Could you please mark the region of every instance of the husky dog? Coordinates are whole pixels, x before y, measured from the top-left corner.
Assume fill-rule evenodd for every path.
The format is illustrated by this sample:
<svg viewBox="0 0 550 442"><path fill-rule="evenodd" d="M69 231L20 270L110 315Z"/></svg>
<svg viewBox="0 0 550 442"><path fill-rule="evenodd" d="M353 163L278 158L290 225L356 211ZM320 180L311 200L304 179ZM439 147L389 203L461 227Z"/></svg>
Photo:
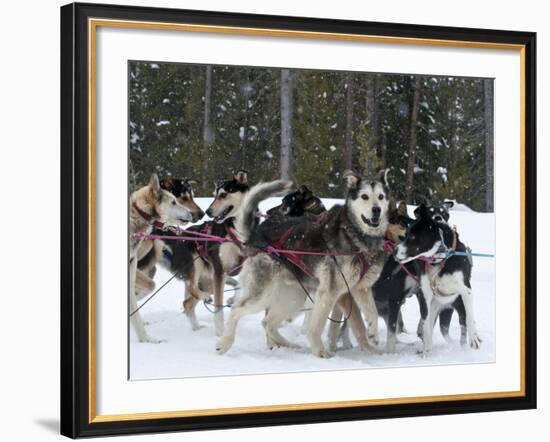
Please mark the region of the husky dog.
<svg viewBox="0 0 550 442"><path fill-rule="evenodd" d="M246 170L239 170L232 179L216 182L214 200L205 213L214 220L190 227L189 230L225 238L225 243L196 241L164 240L163 257L160 262L170 271L177 274L185 282L187 295L183 302L184 313L190 321L193 331L201 328L195 313L196 305L202 300L210 300L211 293L214 292L214 319L216 332L219 336L223 331L223 292L227 274L233 275L238 271L244 258L241 243L235 225L240 216L240 207L248 194L256 204L263 199L289 189L291 184L286 181L276 181L249 187ZM251 222L256 223L255 217Z"/></svg>
<svg viewBox="0 0 550 442"><path fill-rule="evenodd" d="M432 217L434 221L448 224L450 216L449 211L454 205L454 201L447 200L442 203L430 205L426 204L428 211ZM414 212L416 218L420 217L419 216L419 206Z"/></svg>
<svg viewBox="0 0 550 442"><path fill-rule="evenodd" d="M166 224L184 224L193 220L193 215L188 208L181 205L173 194L161 188L157 175L153 173L148 184L132 193L130 197L129 220L130 239L129 254L129 306L131 322L136 332L140 342L160 342L151 338L147 333L139 311L137 311L136 284L138 271L137 266L142 239L133 235L139 232L149 235L154 226L162 226ZM143 272L139 278L147 277Z"/></svg>
<svg viewBox="0 0 550 442"><path fill-rule="evenodd" d="M439 315L439 324L441 333L447 342L451 342L449 335L449 328L453 313L456 309L459 318L459 322L461 329L461 334L460 341L462 345L466 344L467 333L466 328L466 314L463 302L461 297L458 297L453 304L442 310ZM427 205L427 209L434 221L441 223L449 224L450 213L449 212L454 205L454 201L447 200L440 204ZM422 331L422 321L420 321L417 333L419 337L421 337ZM419 208L415 208L415 218L419 218ZM467 256L471 266L473 263L471 256ZM466 251L471 252L471 250L468 246Z"/></svg>
<svg viewBox="0 0 550 442"><path fill-rule="evenodd" d="M303 185L296 190L286 195L279 206L274 207L267 211L268 219L278 215L287 216L291 216L295 217L304 215L306 213L317 215L326 212L326 209L321 200L321 199L314 195L312 191L307 186Z"/></svg>
<svg viewBox="0 0 550 442"><path fill-rule="evenodd" d="M390 201L389 223L386 235L386 240L393 244L399 243L406 233L408 227L413 220L408 216L406 203L402 202L396 207L394 203ZM395 277L388 271L388 261L395 262L390 254L386 261L382 273L374 285L372 290L377 311L379 317L383 318L389 330L389 321L390 314L387 289L388 287L381 288L381 281L392 279ZM329 331L329 348L333 353L336 349L338 340L341 339L344 341L343 349L351 348L351 343L347 337L347 322L345 322L341 328L338 321L342 320L344 313L355 306L351 305L345 312L340 308L335 308L330 317L335 320L330 324ZM369 326L369 333L368 338L378 345L378 336L377 317ZM405 328L401 313L402 312L398 311L394 325L398 333L405 332Z"/></svg>
<svg viewBox="0 0 550 442"><path fill-rule="evenodd" d="M435 320L442 307L454 302L457 297L461 297L465 307L468 341L470 346L477 349L481 343L476 327L470 281L472 267L467 257L456 255L442 257L441 252L448 250L466 252L466 247L460 240L458 234L446 224L434 221L426 205L421 204L418 209L418 219L411 225L403 242L398 245L396 249L395 258L404 265L420 258L427 258L433 260L424 264L415 263L419 277L421 291L419 297L421 304L423 355L427 356L432 350L432 331Z"/></svg>
<svg viewBox="0 0 550 442"><path fill-rule="evenodd" d="M328 316L339 299L349 293L367 318L377 316L371 289L382 267L384 257L383 246L384 236L388 227L389 190L386 171L371 179L362 177L350 171L345 171L344 176L347 187L345 204L332 207L320 221L317 216L306 214L302 217L288 219L279 226L284 235L266 239L278 240L283 249L300 251L319 252L319 255L302 255L265 253L266 238L257 241L253 239L250 230L238 229L247 242L252 255L245 263L241 276L242 291L239 300L233 305L224 335L218 340L217 349L220 354L227 352L233 343L238 322L242 316L274 307L286 301L275 295L301 289L312 294L314 302L308 327L308 336L313 354L322 357L331 357L330 353L325 350L321 336ZM375 351L366 338L366 330L359 311L351 311L350 325L362 349ZM251 208L243 204L244 219L253 215ZM273 334L277 330L265 330Z"/></svg>
<svg viewBox="0 0 550 442"><path fill-rule="evenodd" d="M139 299L151 292L155 286L153 279L156 271L156 264L160 258L164 243L160 240L143 240L138 252L138 268L136 280L136 295ZM194 200L194 192L192 186L196 181L190 178L180 178L168 177L160 180L160 187L172 193L176 198L178 203L182 206L188 209L191 214L191 222L196 222L204 216L204 213ZM165 232L154 231L153 233L163 234Z"/></svg>

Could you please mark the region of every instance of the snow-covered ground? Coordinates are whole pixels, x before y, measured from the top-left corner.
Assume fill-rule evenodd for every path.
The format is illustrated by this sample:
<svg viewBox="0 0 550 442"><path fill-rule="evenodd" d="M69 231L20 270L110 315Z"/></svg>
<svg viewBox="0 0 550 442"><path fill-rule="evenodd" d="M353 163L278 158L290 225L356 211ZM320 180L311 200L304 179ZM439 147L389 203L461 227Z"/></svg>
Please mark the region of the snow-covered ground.
<svg viewBox="0 0 550 442"><path fill-rule="evenodd" d="M216 339L212 314L201 303L197 307L197 315L204 328L193 332L187 319L181 312L181 303L184 296L184 284L174 279L140 310L148 325L148 330L151 336L165 341L159 344L138 343L133 334L130 340L130 378L134 380L144 379L289 372L354 369L424 365L475 363L494 362L495 334L494 258L474 258L472 284L478 330L483 342L480 351L461 347L458 341L460 333L457 315L453 315L450 334L454 339L453 344L447 344L441 336L437 323L434 332L434 343L432 355L423 359L416 353L422 346L416 335L419 312L417 300L413 297L408 299L402 310L406 328L410 334L401 334L396 353L375 355L363 353L357 348L339 351L330 359L320 359L310 353L306 336L301 333L302 316L282 327L280 333L303 347L298 350L281 348L270 350L266 346L264 330L260 323L264 313L245 317L239 322L235 343L226 355L220 356L215 351ZM450 222L457 225L461 240L471 247L474 252L494 253L494 215L465 210L465 206L451 212ZM166 271L159 267L155 279L158 288L172 276ZM280 202L279 198L266 200L259 208L263 212ZM384 321L379 319L381 346L384 347L386 333ZM204 209L210 204L211 198L198 198L197 202ZM341 200L324 199L324 203L328 208ZM414 207L408 207L411 215Z"/></svg>

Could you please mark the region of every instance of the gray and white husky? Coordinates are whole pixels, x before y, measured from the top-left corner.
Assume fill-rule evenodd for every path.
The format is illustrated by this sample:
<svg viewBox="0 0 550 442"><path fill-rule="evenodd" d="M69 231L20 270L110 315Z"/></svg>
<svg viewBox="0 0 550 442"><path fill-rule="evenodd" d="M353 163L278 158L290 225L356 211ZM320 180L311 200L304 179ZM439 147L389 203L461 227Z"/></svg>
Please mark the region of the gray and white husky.
<svg viewBox="0 0 550 442"><path fill-rule="evenodd" d="M293 316L311 293L313 304L308 326L308 337L313 355L321 357L333 356L325 348L322 341L322 335L327 319L335 304L346 295L351 295L361 311L352 310L350 317L350 325L361 348L367 351L376 351L368 342L361 312L369 320L378 316L372 295L371 288L378 277L384 261L383 242L388 226L389 192L385 171L373 178L366 178L347 170L344 174L346 186L345 204L334 206L322 217L306 214L302 217L283 219L278 230L257 235L246 228L252 224L245 220L253 215L253 206L243 205L243 225L237 229L246 243L250 256L243 266L240 279L242 291L239 298L231 310L224 334L217 343L217 351L222 354L228 351L234 342L237 324L242 316L266 310L267 314L263 322L269 339L279 341L280 345L293 345L280 336L277 330L280 321ZM284 254L276 255L266 253L266 242L276 243L286 250L299 250L322 253L319 255L300 255L299 261ZM254 237L262 239L258 242L254 242ZM281 245L281 234L285 241Z"/></svg>

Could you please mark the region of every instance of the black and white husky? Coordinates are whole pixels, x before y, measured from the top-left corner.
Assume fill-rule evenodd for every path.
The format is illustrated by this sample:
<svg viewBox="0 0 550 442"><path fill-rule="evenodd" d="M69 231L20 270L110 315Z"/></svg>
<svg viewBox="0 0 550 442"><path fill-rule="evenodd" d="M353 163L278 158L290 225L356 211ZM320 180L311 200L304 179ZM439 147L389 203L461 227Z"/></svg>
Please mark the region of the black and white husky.
<svg viewBox="0 0 550 442"><path fill-rule="evenodd" d="M460 241L458 233L446 224L434 221L426 205L421 204L418 209L418 219L411 225L403 242L398 245L396 249L395 257L402 265L415 261L416 270L419 277L420 287L419 298L421 304L423 352L424 357L432 351L432 333L435 319L442 308L454 302L460 296L465 306L468 339L469 345L473 348L479 348L481 341L478 335L475 320L471 286L470 282L472 265L466 256L452 254L448 255L447 251L467 252L466 246Z"/></svg>
<svg viewBox="0 0 550 442"><path fill-rule="evenodd" d="M467 331L466 330L466 314L463 302L461 297L458 297L453 303L442 310L439 315L439 324L441 333L447 342L451 342L451 338L449 336L449 329L453 313L456 309L458 316L461 332L460 341L462 345L466 344ZM454 207L454 201L446 200L439 204L435 204L427 205L427 210L434 221L449 225L450 214L449 212L452 207ZM422 337L422 320L419 324L417 333L419 337ZM419 218L419 207L414 210L415 218ZM468 256L471 265L474 265L471 256ZM471 252L471 249L467 248L467 252ZM422 302L420 298L418 302Z"/></svg>

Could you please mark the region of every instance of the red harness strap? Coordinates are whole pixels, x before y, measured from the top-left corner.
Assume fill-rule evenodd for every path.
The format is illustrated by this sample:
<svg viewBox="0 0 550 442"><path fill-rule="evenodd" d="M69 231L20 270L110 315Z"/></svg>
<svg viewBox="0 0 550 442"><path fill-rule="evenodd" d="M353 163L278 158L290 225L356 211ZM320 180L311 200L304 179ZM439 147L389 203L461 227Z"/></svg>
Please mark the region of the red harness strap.
<svg viewBox="0 0 550 442"><path fill-rule="evenodd" d="M203 260L208 260L208 255L207 251L206 242L198 241L194 241L197 249L197 251ZM201 230L200 232L204 234L210 235L212 230L212 226L207 224L205 224Z"/></svg>
<svg viewBox="0 0 550 442"><path fill-rule="evenodd" d="M274 249L280 249L284 248L286 241L289 237L293 231L295 226L290 226L281 236L278 241L274 242L272 245L268 246L267 250L268 254L274 254L278 256L282 255L289 261L295 265L307 275L313 278L314 274L313 271L306 265L298 254L292 253L292 251L284 251L284 253Z"/></svg>
<svg viewBox="0 0 550 442"><path fill-rule="evenodd" d="M369 265L367 260L363 252L358 252L357 254L359 258L361 266L360 280L366 274L369 268Z"/></svg>
<svg viewBox="0 0 550 442"><path fill-rule="evenodd" d="M239 239L237 237L231 228L227 227L226 230L227 234L230 238L232 242L236 244L241 250L243 249L243 245Z"/></svg>
<svg viewBox="0 0 550 442"><path fill-rule="evenodd" d="M147 221L153 226L157 228L163 229L165 227L165 223L163 223L155 218L153 215L147 213L140 208L134 200L132 203L132 207L136 210L141 217Z"/></svg>

